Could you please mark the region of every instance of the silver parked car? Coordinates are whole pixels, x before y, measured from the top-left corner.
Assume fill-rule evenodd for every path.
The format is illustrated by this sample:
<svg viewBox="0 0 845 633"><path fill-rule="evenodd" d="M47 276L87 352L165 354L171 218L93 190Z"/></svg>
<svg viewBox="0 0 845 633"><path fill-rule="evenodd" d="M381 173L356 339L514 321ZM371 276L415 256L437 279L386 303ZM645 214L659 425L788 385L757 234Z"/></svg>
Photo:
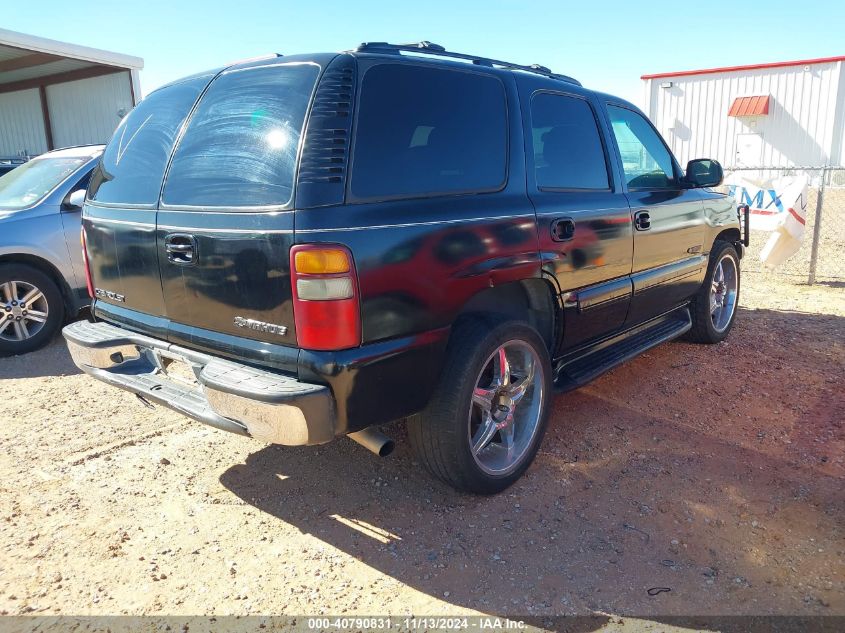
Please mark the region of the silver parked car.
<svg viewBox="0 0 845 633"><path fill-rule="evenodd" d="M29 159L25 157L0 157L0 176L1 176L11 171L26 162Z"/></svg>
<svg viewBox="0 0 845 633"><path fill-rule="evenodd" d="M91 145L51 151L26 162L0 177L0 356L27 353L47 343L67 317L74 316L89 303L85 271L80 245L81 207L91 173L102 153L103 145Z"/></svg>

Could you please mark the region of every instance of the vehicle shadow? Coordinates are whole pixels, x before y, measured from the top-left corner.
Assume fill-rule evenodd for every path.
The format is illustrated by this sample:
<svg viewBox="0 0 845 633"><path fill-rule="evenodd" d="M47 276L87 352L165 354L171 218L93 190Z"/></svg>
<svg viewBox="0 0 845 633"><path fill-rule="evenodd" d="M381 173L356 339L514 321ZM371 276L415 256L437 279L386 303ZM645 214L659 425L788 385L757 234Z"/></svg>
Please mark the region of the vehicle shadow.
<svg viewBox="0 0 845 633"><path fill-rule="evenodd" d="M399 440L395 455L381 460L346 439L316 448L265 447L223 473L219 481L245 502L418 591L445 602L489 614L528 617L562 614L686 615L693 614L845 614L845 574L836 559L845 518L842 370L843 318L800 314L803 330L779 337L784 328L796 326L796 313L743 309L730 343L707 347L678 342L657 348L578 391L556 398L543 448L525 477L505 493L490 498L459 494L423 473L410 451L401 425L386 429ZM581 630L595 630L604 622L581 621ZM794 368L777 373L768 367L782 368L789 359ZM773 396L775 380L786 397ZM838 355L829 355L839 339Z"/></svg>
<svg viewBox="0 0 845 633"><path fill-rule="evenodd" d="M0 380L18 378L28 378L71 375L81 373L72 361L63 337L58 333L45 347L30 353L18 356L0 357Z"/></svg>
<svg viewBox="0 0 845 633"><path fill-rule="evenodd" d="M819 285L827 286L827 287L840 289L845 288L845 280L840 281L836 280L822 280L815 282Z"/></svg>

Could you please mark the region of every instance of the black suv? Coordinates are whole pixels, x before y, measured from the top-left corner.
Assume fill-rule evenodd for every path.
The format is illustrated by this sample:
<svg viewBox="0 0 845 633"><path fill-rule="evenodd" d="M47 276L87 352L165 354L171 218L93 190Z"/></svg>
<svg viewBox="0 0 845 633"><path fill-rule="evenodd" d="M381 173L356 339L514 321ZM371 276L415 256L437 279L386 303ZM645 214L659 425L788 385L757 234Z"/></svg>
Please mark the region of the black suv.
<svg viewBox="0 0 845 633"><path fill-rule="evenodd" d="M377 453L388 453L393 444L372 426L407 418L411 444L430 472L457 488L480 493L498 492L515 481L533 460L544 433L553 392L571 390L650 347L685 334L694 341L716 343L728 334L735 316L743 235L732 200L708 188L720 184L723 170L714 160L692 160L684 173L648 119L635 106L544 68L458 54L426 42L414 45L364 44L352 52L257 59L186 78L153 92L122 121L93 175L84 209L83 234L96 322L77 322L63 331L78 367L109 383L213 426L281 445L314 445L348 434Z"/></svg>

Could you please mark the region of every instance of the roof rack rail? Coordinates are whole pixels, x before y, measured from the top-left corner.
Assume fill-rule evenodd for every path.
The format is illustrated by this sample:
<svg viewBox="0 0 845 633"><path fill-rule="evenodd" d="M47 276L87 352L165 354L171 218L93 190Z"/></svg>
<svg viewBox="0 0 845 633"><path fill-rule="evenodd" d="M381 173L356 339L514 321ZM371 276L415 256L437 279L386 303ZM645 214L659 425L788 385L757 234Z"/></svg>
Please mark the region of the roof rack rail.
<svg viewBox="0 0 845 633"><path fill-rule="evenodd" d="M492 67L497 67L534 73L568 82L579 86L583 85L577 80L568 76L552 72L549 68L536 64L526 66L504 61L449 51L443 46L426 41L421 41L416 43L400 44L392 44L385 42L366 42L359 45L354 51L359 52L376 52L397 54L404 52L433 55L471 61L473 64Z"/></svg>

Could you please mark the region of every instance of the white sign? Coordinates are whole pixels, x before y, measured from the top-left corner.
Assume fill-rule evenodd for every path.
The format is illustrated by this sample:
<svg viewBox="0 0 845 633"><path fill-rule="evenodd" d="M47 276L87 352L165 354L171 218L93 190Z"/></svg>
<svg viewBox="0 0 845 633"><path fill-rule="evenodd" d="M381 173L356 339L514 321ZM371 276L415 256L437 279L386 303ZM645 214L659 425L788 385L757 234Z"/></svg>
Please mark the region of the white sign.
<svg viewBox="0 0 845 633"><path fill-rule="evenodd" d="M737 204L748 204L750 208L750 229L772 233L760 254L760 259L767 268L774 269L799 250L805 234L808 180L806 176L786 176L771 180L754 180L745 178L738 173L734 173L726 179L725 183Z"/></svg>

